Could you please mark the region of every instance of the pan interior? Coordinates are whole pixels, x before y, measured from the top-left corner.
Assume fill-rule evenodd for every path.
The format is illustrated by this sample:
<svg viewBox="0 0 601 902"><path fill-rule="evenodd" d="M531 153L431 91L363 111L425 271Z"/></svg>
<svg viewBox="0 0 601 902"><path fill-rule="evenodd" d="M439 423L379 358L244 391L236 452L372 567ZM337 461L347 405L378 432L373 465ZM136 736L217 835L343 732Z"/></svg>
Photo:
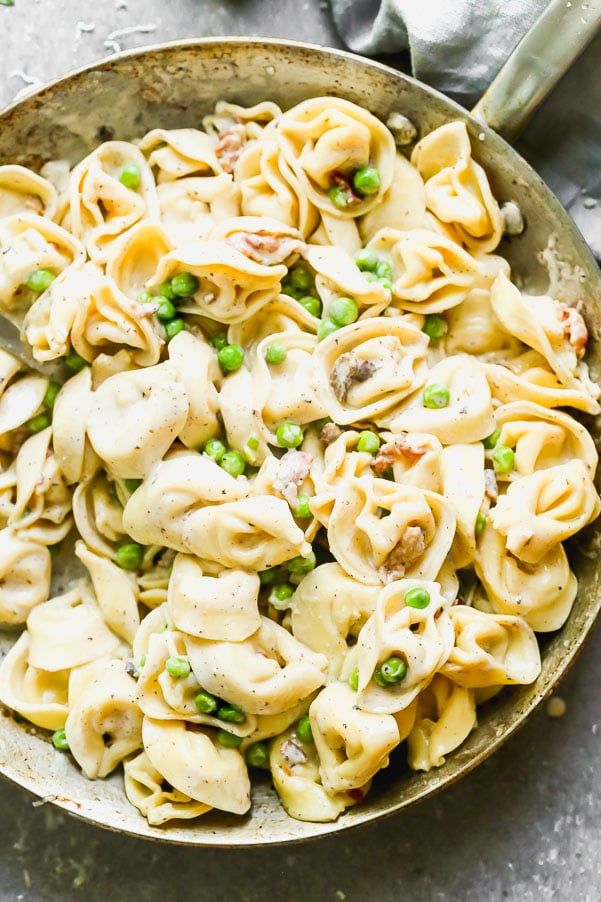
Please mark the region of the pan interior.
<svg viewBox="0 0 601 902"><path fill-rule="evenodd" d="M528 225L523 235L503 244L498 251L510 261L517 283L541 294L550 288L556 297L570 302L582 298L592 338L589 361L593 378L599 379L598 340L600 329L601 280L594 260L576 228L544 183L506 143L442 95L391 69L337 51L286 42L222 38L129 53L69 76L7 110L0 118L0 163L17 163L38 168L48 159L67 158L74 164L100 142L114 138L130 140L157 126L167 128L195 126L219 99L250 105L269 98L286 108L308 97L329 94L351 99L385 120L392 110L406 114L423 134L450 120L460 118L468 122L475 158L486 168L498 201L514 200L520 205ZM125 799L120 776L90 783L34 729L6 716L0 731L0 772L20 785L82 817L106 827L156 839L190 844L234 846L284 842L308 838L353 826L401 808L457 779L486 757L519 726L565 672L585 638L600 607L598 548L599 527L591 528L569 552L579 583L579 594L567 625L543 644L543 671L535 685L507 690L480 710L479 726L442 767L426 774L412 773L398 756L377 778L365 804L351 809L332 824L303 823L288 818L268 780L254 787L252 814L243 819L213 812L192 824L152 828ZM0 634L0 649L4 655L14 642L14 634ZM587 422L597 439L599 425Z"/></svg>

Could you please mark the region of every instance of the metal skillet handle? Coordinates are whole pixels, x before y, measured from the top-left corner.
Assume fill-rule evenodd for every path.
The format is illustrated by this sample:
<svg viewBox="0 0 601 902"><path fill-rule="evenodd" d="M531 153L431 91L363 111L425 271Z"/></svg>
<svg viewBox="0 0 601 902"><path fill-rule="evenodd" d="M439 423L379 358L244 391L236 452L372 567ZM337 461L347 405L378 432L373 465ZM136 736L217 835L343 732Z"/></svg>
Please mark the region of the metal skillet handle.
<svg viewBox="0 0 601 902"><path fill-rule="evenodd" d="M530 117L577 58L601 29L601 0L551 0L548 6L517 46L472 111L473 115L509 141L519 133Z"/></svg>

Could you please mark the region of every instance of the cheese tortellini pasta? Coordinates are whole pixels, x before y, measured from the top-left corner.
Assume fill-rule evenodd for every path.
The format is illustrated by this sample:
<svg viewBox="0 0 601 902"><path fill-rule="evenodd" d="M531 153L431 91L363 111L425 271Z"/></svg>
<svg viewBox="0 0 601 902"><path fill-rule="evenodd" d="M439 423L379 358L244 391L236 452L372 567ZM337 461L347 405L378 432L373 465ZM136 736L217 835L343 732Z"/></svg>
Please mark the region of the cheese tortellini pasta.
<svg viewBox="0 0 601 902"><path fill-rule="evenodd" d="M601 511L595 484L598 450L579 413L598 414L600 391L588 369L585 306L561 296L526 294L527 273L513 273L502 254L503 216L463 121L446 123L407 149L376 115L341 97L316 97L283 111L269 100L247 108L223 101L194 127L156 128L134 141L104 141L72 168L66 160L48 161L39 174L19 165L0 165L0 307L18 327L35 360L60 374L50 380L0 348L0 626L20 632L0 665L0 702L41 731L92 781L122 769L126 797L154 829L221 810L231 819L249 813L253 772L267 770L286 814L302 821L331 822L364 800L380 770L388 780L405 759L413 772L441 767L477 727L478 707L501 690L536 682L543 666L536 634L561 629L578 595L571 549Z"/></svg>

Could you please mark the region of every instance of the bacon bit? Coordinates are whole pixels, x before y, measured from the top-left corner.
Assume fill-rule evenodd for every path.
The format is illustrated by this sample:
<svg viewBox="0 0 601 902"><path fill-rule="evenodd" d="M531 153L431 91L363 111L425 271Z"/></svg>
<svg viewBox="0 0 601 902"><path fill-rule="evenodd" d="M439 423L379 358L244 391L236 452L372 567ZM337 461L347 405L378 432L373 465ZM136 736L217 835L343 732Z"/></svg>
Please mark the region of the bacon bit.
<svg viewBox="0 0 601 902"><path fill-rule="evenodd" d="M361 803L364 799L364 795L363 791L359 788L355 788L348 791L348 795L357 803Z"/></svg>
<svg viewBox="0 0 601 902"><path fill-rule="evenodd" d="M282 743L280 747L280 752L282 756L290 766L304 763L308 760L307 756L301 747L297 743L290 739Z"/></svg>
<svg viewBox="0 0 601 902"><path fill-rule="evenodd" d="M356 205L361 202L361 198L355 194L349 181L340 173L337 172L333 174L332 179L334 185L344 191L346 196L346 206Z"/></svg>
<svg viewBox="0 0 601 902"><path fill-rule="evenodd" d="M410 463L414 463L427 453L428 448L404 431L393 439L393 440L382 445L372 463L372 467L377 475L381 475L398 460L404 458Z"/></svg>
<svg viewBox="0 0 601 902"><path fill-rule="evenodd" d="M330 422L325 424L320 431L319 438L324 445L330 445L342 435L342 430L337 424Z"/></svg>
<svg viewBox="0 0 601 902"><path fill-rule="evenodd" d="M498 485L495 472L491 469L485 469L484 474L485 494L491 501L496 502L498 498Z"/></svg>
<svg viewBox="0 0 601 902"><path fill-rule="evenodd" d="M289 504L293 511L297 510L298 502L298 488L309 474L313 458L309 453L290 449L280 460L276 477L273 484L274 489L280 493Z"/></svg>
<svg viewBox="0 0 601 902"><path fill-rule="evenodd" d="M426 548L425 535L421 527L417 526L407 526L400 540L388 556L384 564L379 571L380 579L385 583L389 583L397 579L403 578L407 568L423 554Z"/></svg>
<svg viewBox="0 0 601 902"><path fill-rule="evenodd" d="M215 149L215 153L224 171L228 173L232 173L244 146L244 131L243 126L233 126L220 132L218 136L218 142Z"/></svg>
<svg viewBox="0 0 601 902"><path fill-rule="evenodd" d="M299 240L288 236L278 236L267 233L252 233L238 232L229 236L226 240L240 252L253 261L265 265L274 265L284 261L303 246Z"/></svg>
<svg viewBox="0 0 601 902"><path fill-rule="evenodd" d="M589 336L585 321L579 310L557 301L559 319L563 326L563 331L564 335L580 357L584 355Z"/></svg>
<svg viewBox="0 0 601 902"><path fill-rule="evenodd" d="M44 210L44 206L41 200L38 196L34 195L27 195L25 202L25 206L29 209L38 214L42 214Z"/></svg>
<svg viewBox="0 0 601 902"><path fill-rule="evenodd" d="M133 300L131 301L132 307L132 314L136 317L147 317L155 314L158 309L159 305L158 303L148 302L143 303Z"/></svg>
<svg viewBox="0 0 601 902"><path fill-rule="evenodd" d="M330 384L337 398L342 404L345 400L353 382L364 382L372 376L377 367L375 362L370 360L361 360L352 352L342 354L333 367L330 376Z"/></svg>

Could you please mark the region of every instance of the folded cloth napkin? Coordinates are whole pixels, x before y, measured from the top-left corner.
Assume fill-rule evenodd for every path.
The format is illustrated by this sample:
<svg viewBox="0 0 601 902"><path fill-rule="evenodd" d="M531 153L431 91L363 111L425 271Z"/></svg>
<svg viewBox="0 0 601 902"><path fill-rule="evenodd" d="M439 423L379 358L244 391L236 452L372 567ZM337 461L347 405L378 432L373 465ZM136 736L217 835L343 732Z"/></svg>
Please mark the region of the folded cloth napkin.
<svg viewBox="0 0 601 902"><path fill-rule="evenodd" d="M331 0L333 18L341 36L351 50L366 55L381 55L409 51L413 75L470 108L479 97L522 37L547 5L548 0ZM572 215L597 256L601 261L601 77L601 40L597 38L560 83L526 129L517 147L537 169Z"/></svg>

